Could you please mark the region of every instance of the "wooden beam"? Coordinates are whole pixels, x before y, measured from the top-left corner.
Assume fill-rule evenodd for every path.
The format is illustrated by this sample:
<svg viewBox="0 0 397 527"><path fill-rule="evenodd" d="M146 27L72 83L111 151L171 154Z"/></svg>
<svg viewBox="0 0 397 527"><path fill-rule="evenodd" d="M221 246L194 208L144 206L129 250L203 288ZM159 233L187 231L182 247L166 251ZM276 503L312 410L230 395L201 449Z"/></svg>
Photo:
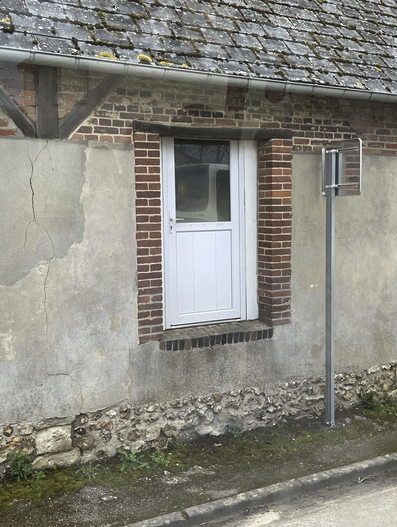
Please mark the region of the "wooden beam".
<svg viewBox="0 0 397 527"><path fill-rule="evenodd" d="M66 115L61 119L59 129L59 135L60 139L66 139L86 118L90 116L94 109L100 105L117 87L124 75L111 75L109 74L102 80L96 88L92 90L89 94L76 104L74 108Z"/></svg>
<svg viewBox="0 0 397 527"><path fill-rule="evenodd" d="M179 126L151 123L139 121L134 121L133 126L134 132L152 133L164 136L169 136L190 139L213 139L236 140L248 139L255 140L266 140L276 138L288 139L292 138L293 134L292 130L276 129L244 128L224 128L210 127L204 128L191 126Z"/></svg>
<svg viewBox="0 0 397 527"><path fill-rule="evenodd" d="M35 71L36 103L37 137L41 138L50 139L58 138L59 133L58 128L58 104L57 81L57 69L52 67L44 66L36 66Z"/></svg>
<svg viewBox="0 0 397 527"><path fill-rule="evenodd" d="M0 107L22 132L25 136L30 137L36 137L36 131L34 123L29 120L27 116L23 113L15 102L7 95L0 89Z"/></svg>

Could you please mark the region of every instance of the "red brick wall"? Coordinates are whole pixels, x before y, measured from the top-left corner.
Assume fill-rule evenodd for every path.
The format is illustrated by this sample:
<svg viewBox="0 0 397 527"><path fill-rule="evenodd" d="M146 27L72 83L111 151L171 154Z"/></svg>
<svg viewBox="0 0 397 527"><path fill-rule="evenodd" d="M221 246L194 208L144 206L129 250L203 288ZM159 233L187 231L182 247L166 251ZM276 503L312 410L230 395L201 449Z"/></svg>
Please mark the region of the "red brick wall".
<svg viewBox="0 0 397 527"><path fill-rule="evenodd" d="M319 98L272 92L249 92L238 89L226 89L211 87L177 86L171 83L160 82L155 85L141 79L135 79L133 84L127 80L70 138L75 139L91 139L100 141L123 142L130 142L132 121L137 120L167 124L183 124L191 126L286 129L293 131L293 151L320 151L323 144L328 141L359 136L363 139L366 153L385 155L397 155L397 105L388 103L357 101L332 98Z"/></svg>
<svg viewBox="0 0 397 527"><path fill-rule="evenodd" d="M332 98L320 98L273 92L254 92L232 88L227 90L215 87L196 87L192 85L179 86L172 83L160 82L154 85L141 78L126 79L123 85L72 134L71 139L131 143L132 120L153 121L161 123L181 123L193 126L227 126L241 128L273 128L288 129L294 132L293 145L294 151L319 151L326 141L357 136L363 138L366 154L397 155L397 105L390 103L358 101ZM15 66L0 61L0 88L14 100L33 122L36 120L33 66ZM77 71L58 70L59 118L63 117L72 107L101 81L100 76Z"/></svg>
<svg viewBox="0 0 397 527"><path fill-rule="evenodd" d="M127 98L130 91L125 88L118 88L115 93L108 97L105 103L88 118L77 130L71 137L71 139L84 140L93 140L102 142L123 143L132 143L132 122L134 118L134 110L136 110L136 104L130 104L130 97ZM73 94L65 94L70 98Z"/></svg>
<svg viewBox="0 0 397 527"><path fill-rule="evenodd" d="M291 292L290 288L291 268L291 239L292 217L291 195L292 185L292 140L273 139L259 144L258 169L258 296L259 318L272 326L289 323L291 314L290 308Z"/></svg>
<svg viewBox="0 0 397 527"><path fill-rule="evenodd" d="M35 102L35 93L33 68L26 66L18 66L5 62L0 62L0 89L13 100L32 122L36 121ZM13 121L6 116L0 119L0 136L17 136L17 129Z"/></svg>
<svg viewBox="0 0 397 527"><path fill-rule="evenodd" d="M141 343L151 340L158 340L162 339L163 323L163 286L162 263L161 216L161 189L160 166L160 139L158 135L151 134L135 133L133 137L135 149L136 199L138 291L138 319L139 337Z"/></svg>
<svg viewBox="0 0 397 527"><path fill-rule="evenodd" d="M16 136L17 134L17 129L15 125L11 119L10 119L4 114L0 119L0 135L1 137L8 136Z"/></svg>
<svg viewBox="0 0 397 527"><path fill-rule="evenodd" d="M95 74L91 73L88 75L86 71L72 70L66 70L58 68L57 75L58 97L58 116L60 120L63 117L83 98L100 83L101 79L100 74ZM100 113L102 110L96 110Z"/></svg>

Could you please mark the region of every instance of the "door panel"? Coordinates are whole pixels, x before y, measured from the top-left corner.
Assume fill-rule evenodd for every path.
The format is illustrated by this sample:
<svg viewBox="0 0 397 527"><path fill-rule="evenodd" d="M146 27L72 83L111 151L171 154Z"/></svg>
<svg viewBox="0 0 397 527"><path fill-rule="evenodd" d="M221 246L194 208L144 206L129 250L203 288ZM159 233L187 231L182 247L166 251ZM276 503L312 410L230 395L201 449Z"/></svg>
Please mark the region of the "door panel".
<svg viewBox="0 0 397 527"><path fill-rule="evenodd" d="M164 221L165 314L166 327L207 323L244 317L244 305L241 292L240 223L239 174L238 142L179 141L175 146L173 140L168 138L163 141Z"/></svg>
<svg viewBox="0 0 397 527"><path fill-rule="evenodd" d="M177 233L176 248L177 252L176 261L179 268L175 271L180 275L177 284L177 290L178 312L181 314L187 314L195 311L195 293L194 272L194 245L193 234L188 232L184 233ZM178 269L182 269L185 271L180 273Z"/></svg>
<svg viewBox="0 0 397 527"><path fill-rule="evenodd" d="M232 309L232 287L230 261L231 253L231 237L229 231L217 231L213 232L176 232L177 254L176 258L177 266L177 280L178 312L182 314Z"/></svg>
<svg viewBox="0 0 397 527"><path fill-rule="evenodd" d="M215 248L216 282L216 291L217 299L216 308L220 310L232 309L233 305L232 290L233 290L232 273L232 269L230 263L232 260L232 237L230 231L217 231L215 234L216 241Z"/></svg>

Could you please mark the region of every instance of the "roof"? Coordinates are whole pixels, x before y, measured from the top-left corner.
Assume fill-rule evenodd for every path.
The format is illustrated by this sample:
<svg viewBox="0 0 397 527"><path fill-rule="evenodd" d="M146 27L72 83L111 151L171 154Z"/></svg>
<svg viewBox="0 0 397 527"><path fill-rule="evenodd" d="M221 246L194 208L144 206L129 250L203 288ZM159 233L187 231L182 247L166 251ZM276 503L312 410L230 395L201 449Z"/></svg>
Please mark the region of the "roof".
<svg viewBox="0 0 397 527"><path fill-rule="evenodd" d="M180 68L245 77L357 89L365 91L397 94L397 2L392 0L129 0L0 0L0 47L19 50L38 51L69 56L94 58L131 64L147 64L154 68Z"/></svg>

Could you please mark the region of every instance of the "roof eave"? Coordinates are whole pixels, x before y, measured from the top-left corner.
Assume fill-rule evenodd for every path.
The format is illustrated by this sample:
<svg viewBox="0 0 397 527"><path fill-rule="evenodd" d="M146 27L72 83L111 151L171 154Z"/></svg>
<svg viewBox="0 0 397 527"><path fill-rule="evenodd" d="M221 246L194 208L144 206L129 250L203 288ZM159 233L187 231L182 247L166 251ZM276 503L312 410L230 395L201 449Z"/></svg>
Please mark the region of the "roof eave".
<svg viewBox="0 0 397 527"><path fill-rule="evenodd" d="M360 89L333 86L274 79L268 79L250 76L242 76L208 72L194 71L189 69L138 63L134 64L108 60L100 58L64 55L38 51L15 49L0 47L0 59L5 61L28 64L86 71L105 74L115 74L129 76L135 76L177 82L184 82L222 86L227 86L298 94L359 100L368 100L380 102L397 102L397 94L378 92Z"/></svg>

